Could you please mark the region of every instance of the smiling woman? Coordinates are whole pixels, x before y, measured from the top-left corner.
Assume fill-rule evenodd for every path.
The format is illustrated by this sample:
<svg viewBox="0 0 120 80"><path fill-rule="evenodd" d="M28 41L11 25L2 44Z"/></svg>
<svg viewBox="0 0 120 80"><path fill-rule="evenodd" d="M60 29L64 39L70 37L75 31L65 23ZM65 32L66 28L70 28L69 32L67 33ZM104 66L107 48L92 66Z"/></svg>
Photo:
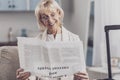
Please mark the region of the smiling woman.
<svg viewBox="0 0 120 80"><path fill-rule="evenodd" d="M60 20L59 20L60 16L58 15L59 14L59 12L57 12L56 10L54 12L53 11L49 11L48 10L44 12L44 11L40 14L40 18L39 19L40 19L40 21L43 25L44 26L48 29L47 31L48 34L54 34L54 37L56 33L58 33L58 32L61 33L61 28L60 27L61 27L61 25L60 22L59 22ZM55 14L58 13L58 14ZM48 11L48 12L47 11Z"/></svg>
<svg viewBox="0 0 120 80"><path fill-rule="evenodd" d="M35 14L38 21L38 23L41 29L42 30L46 29L48 24L53 25L54 23L54 26L58 26L56 25L61 26L62 26L61 22L62 24L61 20L62 21L64 16L64 12L63 11L60 7L56 2L57 1L50 0L46 0L40 4L38 4L37 8L36 6Z"/></svg>
<svg viewBox="0 0 120 80"><path fill-rule="evenodd" d="M63 27L62 23L64 15L64 14L63 10L60 7L55 0L42 0L38 5L35 10L35 14L38 22L38 26L40 27L40 34L36 37L39 39L45 41L68 41L66 42L71 41L80 41L79 36L75 34L74 34ZM82 72L77 73L73 76L73 75L69 76L63 76L61 79L61 80L69 80L73 80L73 78L74 76L74 80L84 80L88 80L88 76L86 70L85 62L84 58L84 54L82 53L80 53L81 58L80 63L83 65L80 65L82 70L80 71ZM30 72L25 72L24 69L19 68L16 73L16 75L17 79L24 80L28 79L29 78L30 80L36 80L35 77L34 78L35 79L31 79L33 78L31 76L36 76L37 75L31 75L30 77L31 72L30 74ZM41 77L41 75L37 76L37 80L38 79L43 80L60 80L60 79L61 78L53 78L55 79L51 78ZM34 53L33 54L34 56Z"/></svg>

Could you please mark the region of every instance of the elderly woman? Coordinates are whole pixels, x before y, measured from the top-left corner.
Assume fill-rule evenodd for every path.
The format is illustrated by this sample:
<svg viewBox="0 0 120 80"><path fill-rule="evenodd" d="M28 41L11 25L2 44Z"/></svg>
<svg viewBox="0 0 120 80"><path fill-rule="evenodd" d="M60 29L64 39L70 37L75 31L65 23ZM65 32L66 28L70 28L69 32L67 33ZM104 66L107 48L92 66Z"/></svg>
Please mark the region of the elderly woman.
<svg viewBox="0 0 120 80"><path fill-rule="evenodd" d="M76 35L72 33L67 30L62 26L62 22L64 15L64 13L60 6L58 5L56 1L52 0L42 0L38 5L35 10L35 14L37 19L40 30L40 34L36 37L38 38L45 41L78 41L80 40L78 36L79 35ZM85 60L81 60L82 65L80 66L83 68L82 72L80 72L73 75L75 76L69 76L63 77L60 79L61 78L53 79L40 77L38 76L36 77L30 74L30 72L26 72L22 69L21 68L16 71L16 76L18 80L27 80L25 79L32 80L88 80L88 76L86 72L85 62L82 62Z"/></svg>

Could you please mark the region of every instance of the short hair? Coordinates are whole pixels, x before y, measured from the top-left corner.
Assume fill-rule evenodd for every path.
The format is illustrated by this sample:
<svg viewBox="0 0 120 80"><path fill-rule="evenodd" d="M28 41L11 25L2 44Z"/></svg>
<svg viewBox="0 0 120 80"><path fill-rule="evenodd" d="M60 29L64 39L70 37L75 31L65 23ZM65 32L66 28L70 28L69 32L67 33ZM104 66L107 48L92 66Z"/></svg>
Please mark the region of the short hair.
<svg viewBox="0 0 120 80"><path fill-rule="evenodd" d="M39 4L37 6L35 10L35 15L37 19L38 23L38 25L40 28L40 30L44 31L46 27L41 23L40 18L40 14L41 14L47 10L48 11L53 11L57 10L60 16L61 25L64 17L64 11L62 9L55 0L41 0Z"/></svg>

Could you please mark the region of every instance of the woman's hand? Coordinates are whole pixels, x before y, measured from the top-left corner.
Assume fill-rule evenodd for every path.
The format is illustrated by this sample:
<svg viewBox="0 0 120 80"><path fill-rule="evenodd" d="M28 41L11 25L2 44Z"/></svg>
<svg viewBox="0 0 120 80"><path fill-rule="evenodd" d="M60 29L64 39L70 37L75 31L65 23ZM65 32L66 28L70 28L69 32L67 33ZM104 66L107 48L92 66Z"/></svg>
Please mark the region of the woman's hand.
<svg viewBox="0 0 120 80"><path fill-rule="evenodd" d="M19 80L25 80L29 78L30 76L30 72L24 72L24 69L19 68L18 70L17 68L16 74L16 78Z"/></svg>
<svg viewBox="0 0 120 80"><path fill-rule="evenodd" d="M89 80L88 74L86 73L79 72L79 73L74 74L74 80Z"/></svg>

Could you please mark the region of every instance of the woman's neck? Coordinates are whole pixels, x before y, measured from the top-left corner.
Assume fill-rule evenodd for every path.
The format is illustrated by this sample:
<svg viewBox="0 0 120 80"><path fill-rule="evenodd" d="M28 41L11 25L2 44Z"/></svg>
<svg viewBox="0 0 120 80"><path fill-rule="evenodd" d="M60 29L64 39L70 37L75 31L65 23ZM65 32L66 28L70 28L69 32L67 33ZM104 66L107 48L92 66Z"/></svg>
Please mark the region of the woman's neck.
<svg viewBox="0 0 120 80"><path fill-rule="evenodd" d="M59 28L52 28L47 30L47 34L52 34L55 38L56 34L60 34L62 31L61 32L61 27L57 27Z"/></svg>

